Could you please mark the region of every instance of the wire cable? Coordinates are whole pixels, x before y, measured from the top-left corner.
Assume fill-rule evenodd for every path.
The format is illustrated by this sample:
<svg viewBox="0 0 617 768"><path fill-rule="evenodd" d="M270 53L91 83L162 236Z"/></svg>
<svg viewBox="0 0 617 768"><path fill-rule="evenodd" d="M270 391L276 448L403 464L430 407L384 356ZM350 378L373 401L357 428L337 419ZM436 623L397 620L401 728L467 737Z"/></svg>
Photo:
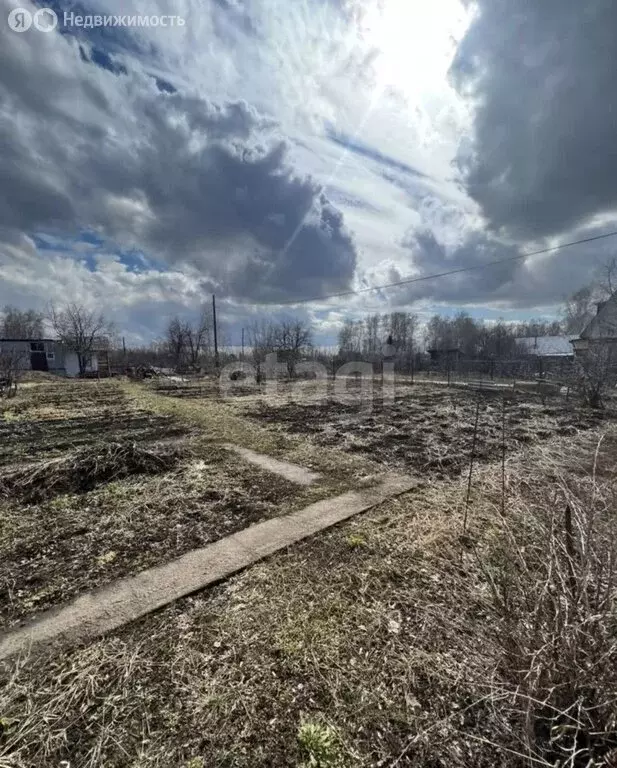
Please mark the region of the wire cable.
<svg viewBox="0 0 617 768"><path fill-rule="evenodd" d="M421 282L437 279L449 276L486 268L510 262L519 261L530 257L560 250L569 247L617 236L617 230L600 235L593 236L522 254L515 256L466 267L463 267L429 275L405 278L395 282L357 289L352 289L336 293L304 299L287 300L282 302L272 302L282 306L321 302L336 298L340 298Z"/></svg>

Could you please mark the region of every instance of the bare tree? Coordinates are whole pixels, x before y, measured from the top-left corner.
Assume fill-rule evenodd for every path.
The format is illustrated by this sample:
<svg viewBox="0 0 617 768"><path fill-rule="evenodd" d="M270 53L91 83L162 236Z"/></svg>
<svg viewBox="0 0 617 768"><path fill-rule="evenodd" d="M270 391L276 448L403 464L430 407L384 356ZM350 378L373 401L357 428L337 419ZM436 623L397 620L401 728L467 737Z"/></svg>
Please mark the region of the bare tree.
<svg viewBox="0 0 617 768"><path fill-rule="evenodd" d="M566 300L563 312L565 331L574 334L582 331L596 313L596 306L602 303L611 297L617 288L617 257L612 257L600 265L596 271L596 278L590 284L579 289Z"/></svg>
<svg viewBox="0 0 617 768"><path fill-rule="evenodd" d="M365 322L365 331L363 341L363 352L365 356L377 355L380 353L382 344L381 331L382 321L380 313L376 313L366 317Z"/></svg>
<svg viewBox="0 0 617 768"><path fill-rule="evenodd" d="M27 366L27 362L29 358L28 352L15 348L0 351L0 396L13 397L17 392L18 384Z"/></svg>
<svg viewBox="0 0 617 768"><path fill-rule="evenodd" d="M188 331L187 326L177 315L169 320L166 332L166 343L169 351L173 358L175 367L178 368L183 364L185 358L188 341Z"/></svg>
<svg viewBox="0 0 617 768"><path fill-rule="evenodd" d="M612 257L602 264L600 268L600 273L599 288L604 293L604 297L607 298L611 296L617 287L617 257Z"/></svg>
<svg viewBox="0 0 617 768"><path fill-rule="evenodd" d="M44 314L31 310L22 310L10 305L6 305L3 310L2 317L0 324L0 337L7 339L36 339L43 337L43 328Z"/></svg>
<svg viewBox="0 0 617 768"><path fill-rule="evenodd" d="M361 354L363 346L364 326L364 322L347 319L343 321L343 325L340 330L338 336L339 354L344 357L349 358Z"/></svg>
<svg viewBox="0 0 617 768"><path fill-rule="evenodd" d="M576 358L578 370L578 388L586 405L596 409L604 408L603 396L606 390L617 385L617 349L614 344L590 341L588 349L581 351Z"/></svg>
<svg viewBox="0 0 617 768"><path fill-rule="evenodd" d="M286 364L289 377L293 378L295 374L295 369L296 365L301 358L312 346L312 330L309 325L299 320L293 320L291 321L284 321L274 326L274 346L276 351L281 357Z"/></svg>
<svg viewBox="0 0 617 768"><path fill-rule="evenodd" d="M276 353L286 365L289 377L294 378L296 366L300 359L312 349L312 331L309 325L299 320L291 320L277 323L268 321L253 323L249 328L248 336L252 351L253 359L257 369L257 379L261 381L261 368L268 354Z"/></svg>
<svg viewBox="0 0 617 768"><path fill-rule="evenodd" d="M580 289L570 296L566 301L563 312L565 329L567 333L576 334L581 332L594 315L594 305L597 298L596 291L593 285L589 285Z"/></svg>
<svg viewBox="0 0 617 768"><path fill-rule="evenodd" d="M258 384L262 378L262 367L266 359L267 355L275 351L275 344L274 323L270 322L262 321L252 323L248 329L248 339L251 350L253 361L256 368L256 379Z"/></svg>
<svg viewBox="0 0 617 768"><path fill-rule="evenodd" d="M103 314L87 309L82 305L71 303L57 309L52 303L49 309L49 320L59 341L65 346L77 354L80 374L84 373L96 347L109 344L109 337L113 332L113 326L105 318Z"/></svg>
<svg viewBox="0 0 617 768"><path fill-rule="evenodd" d="M184 324L184 332L190 365L197 369L201 355L209 352L212 344L211 337L213 326L211 312L209 306L204 306L196 322L193 326L188 322Z"/></svg>
<svg viewBox="0 0 617 768"><path fill-rule="evenodd" d="M404 356L414 351L415 337L418 326L418 315L404 312L393 312L389 315L385 316L387 323L387 329L393 340L393 344L397 350L397 354Z"/></svg>
<svg viewBox="0 0 617 768"><path fill-rule="evenodd" d="M209 307L204 305L196 321L192 323L177 316L172 317L167 326L165 335L167 349L173 358L175 366L189 365L193 368L198 368L202 356L210 352L212 345L212 319Z"/></svg>

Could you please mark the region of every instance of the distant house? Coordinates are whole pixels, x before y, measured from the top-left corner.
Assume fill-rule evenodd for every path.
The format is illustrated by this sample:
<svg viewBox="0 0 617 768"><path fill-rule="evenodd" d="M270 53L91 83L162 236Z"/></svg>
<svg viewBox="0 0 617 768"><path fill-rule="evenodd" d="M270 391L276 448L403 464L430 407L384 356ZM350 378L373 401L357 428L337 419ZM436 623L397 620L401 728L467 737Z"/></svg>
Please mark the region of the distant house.
<svg viewBox="0 0 617 768"><path fill-rule="evenodd" d="M573 338L572 345L576 356L584 354L589 350L599 346L604 348L617 349L617 291L606 301L597 303L597 312L578 337Z"/></svg>
<svg viewBox="0 0 617 768"><path fill-rule="evenodd" d="M11 354L16 360L19 367L23 370L46 371L70 377L78 376L80 372L78 354L56 340L50 339L0 339L0 355ZM98 369L98 354L93 352L86 366L86 373L96 373Z"/></svg>
<svg viewBox="0 0 617 768"><path fill-rule="evenodd" d="M521 355L547 359L557 359L571 358L575 355L571 343L575 336L559 335L557 336L538 336L517 338L516 343L517 351Z"/></svg>

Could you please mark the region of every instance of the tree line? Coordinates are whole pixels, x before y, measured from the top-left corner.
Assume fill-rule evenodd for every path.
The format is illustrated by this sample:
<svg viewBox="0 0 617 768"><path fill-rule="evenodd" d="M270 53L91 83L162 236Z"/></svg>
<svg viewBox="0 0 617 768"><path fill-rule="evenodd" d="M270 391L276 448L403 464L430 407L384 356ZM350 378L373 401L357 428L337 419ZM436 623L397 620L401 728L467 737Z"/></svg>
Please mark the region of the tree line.
<svg viewBox="0 0 617 768"><path fill-rule="evenodd" d="M527 322L509 323L502 321L490 323L472 318L468 313L460 312L453 317L447 317L435 313L422 328L417 314L401 312L383 314L376 313L359 320L346 320L340 330L338 340L339 354L345 358L362 357L368 359L382 354L386 341L394 357L405 359L425 350L436 349L440 350L457 349L470 358L510 357L516 354L516 338L563 334L563 324L559 321L532 320Z"/></svg>
<svg viewBox="0 0 617 768"><path fill-rule="evenodd" d="M595 313L597 303L607 299L617 286L617 257L603 264L595 280L566 299L560 320L533 320L509 324L501 320L493 323L474 318L462 311L453 316L434 315L422 326L417 314L409 312L372 313L363 319L346 319L339 330L337 349L315 349L311 324L297 318L254 322L246 328L246 357L252 360L259 370L268 354L276 353L292 377L300 359L309 357L342 362L353 359L375 360L385 355L396 360L409 362L426 349L457 349L470 359L511 358L517 355L517 338L580 333ZM120 349L114 327L103 314L76 303L68 303L61 306L50 304L44 313L6 305L0 316L0 339L41 339L48 327L56 339L77 353L81 373L86 370L88 360L96 348L107 347L117 364L127 364L126 354ZM214 328L210 306L205 304L192 320L177 315L169 319L162 337L145 347L130 350L131 363L198 370L212 364L214 357ZM230 352L228 342L219 327L219 344L222 363L239 356Z"/></svg>

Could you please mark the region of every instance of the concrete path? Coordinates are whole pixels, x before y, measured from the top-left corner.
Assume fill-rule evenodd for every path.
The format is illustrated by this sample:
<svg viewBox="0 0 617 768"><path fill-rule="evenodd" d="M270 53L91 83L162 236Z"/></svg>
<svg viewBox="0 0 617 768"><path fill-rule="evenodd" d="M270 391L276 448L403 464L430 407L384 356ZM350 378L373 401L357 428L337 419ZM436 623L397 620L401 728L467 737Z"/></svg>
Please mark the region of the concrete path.
<svg viewBox="0 0 617 768"><path fill-rule="evenodd" d="M256 452L246 448L232 444L225 444L224 447L236 453L247 461L256 465L265 470L276 474L292 482L302 485L307 486L319 479L320 475L301 466L286 461L278 460L270 456Z"/></svg>
<svg viewBox="0 0 617 768"><path fill-rule="evenodd" d="M290 545L413 488L417 482L408 478L386 476L381 484L372 488L348 492L334 498L317 502L299 511L254 525L200 549L195 550L167 564L144 571L136 576L122 579L100 589L79 597L65 606L45 612L33 622L0 636L0 662L18 654L25 654L51 643L68 645L86 641L120 627L177 599L200 590Z"/></svg>

